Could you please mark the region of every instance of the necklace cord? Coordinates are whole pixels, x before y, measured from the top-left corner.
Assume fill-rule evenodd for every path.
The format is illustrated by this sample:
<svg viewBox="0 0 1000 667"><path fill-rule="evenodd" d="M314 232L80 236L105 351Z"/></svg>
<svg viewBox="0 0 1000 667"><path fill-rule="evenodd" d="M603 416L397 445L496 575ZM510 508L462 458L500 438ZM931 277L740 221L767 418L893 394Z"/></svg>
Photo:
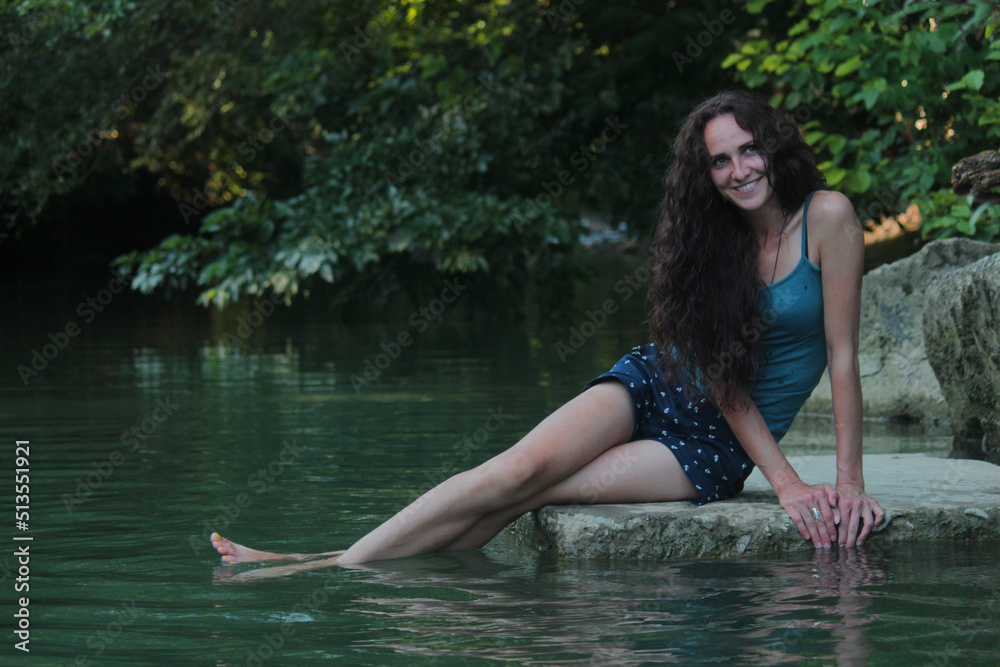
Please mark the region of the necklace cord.
<svg viewBox="0 0 1000 667"><path fill-rule="evenodd" d="M783 220L782 226L779 232L779 236L778 247L776 252L776 256L771 278L768 284L770 287L774 282L774 278L776 274L777 265L780 255L781 240L783 235L786 224L787 224L788 216L786 215Z"/></svg>

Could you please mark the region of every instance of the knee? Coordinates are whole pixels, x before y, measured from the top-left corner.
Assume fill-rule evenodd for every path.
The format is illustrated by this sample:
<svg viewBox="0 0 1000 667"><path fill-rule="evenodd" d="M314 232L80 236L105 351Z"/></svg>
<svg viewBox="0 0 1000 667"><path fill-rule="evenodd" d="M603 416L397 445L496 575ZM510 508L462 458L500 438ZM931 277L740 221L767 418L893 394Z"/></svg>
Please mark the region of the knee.
<svg viewBox="0 0 1000 667"><path fill-rule="evenodd" d="M485 463L476 469L476 489L482 498L490 500L493 505L502 506L523 500L543 489L552 464L543 457L527 453L509 451Z"/></svg>

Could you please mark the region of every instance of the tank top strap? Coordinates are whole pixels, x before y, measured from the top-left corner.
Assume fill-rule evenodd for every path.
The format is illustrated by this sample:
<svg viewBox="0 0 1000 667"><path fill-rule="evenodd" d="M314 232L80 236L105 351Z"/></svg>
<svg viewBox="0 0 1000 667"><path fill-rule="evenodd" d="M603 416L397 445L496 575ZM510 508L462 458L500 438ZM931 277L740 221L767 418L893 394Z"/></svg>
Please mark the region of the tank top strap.
<svg viewBox="0 0 1000 667"><path fill-rule="evenodd" d="M812 197L815 193L815 191L808 193L803 209L802 228L802 245L801 254L804 259L808 260L807 226L807 215L808 207Z"/></svg>

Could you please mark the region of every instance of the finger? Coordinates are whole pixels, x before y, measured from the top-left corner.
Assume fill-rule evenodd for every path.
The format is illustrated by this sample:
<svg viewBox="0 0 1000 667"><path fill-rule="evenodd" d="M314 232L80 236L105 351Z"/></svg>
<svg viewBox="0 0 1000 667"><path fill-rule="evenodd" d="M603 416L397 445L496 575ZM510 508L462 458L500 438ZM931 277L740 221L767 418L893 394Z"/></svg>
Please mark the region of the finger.
<svg viewBox="0 0 1000 667"><path fill-rule="evenodd" d="M877 526L881 525L885 515L884 511L875 500L869 498L864 508L865 512L864 518L865 524L861 534L859 535L857 544L860 545L864 543L872 532Z"/></svg>
<svg viewBox="0 0 1000 667"><path fill-rule="evenodd" d="M882 525L885 515L884 510L873 499L872 504L872 518L866 521L865 529L862 534L858 539L858 545L863 544L874 529Z"/></svg>
<svg viewBox="0 0 1000 667"><path fill-rule="evenodd" d="M844 547L848 546L849 544L853 545L850 532L851 524L854 514L849 503L845 502L843 507L839 508L841 513L841 521L839 525L838 536L838 542L839 546Z"/></svg>
<svg viewBox="0 0 1000 667"><path fill-rule="evenodd" d="M806 520L806 525L810 533L810 538L816 548L821 548L828 546L828 542L825 538L825 523L822 518L818 521L813 517L811 508L816 506L814 503L810 508L806 510L807 515Z"/></svg>
<svg viewBox="0 0 1000 667"><path fill-rule="evenodd" d="M829 485L824 484L820 490L818 497L814 498L814 504L811 506L818 509L820 515L818 519L810 513L812 519L813 517L820 540L816 545L825 548L830 548L833 534L835 536L835 525L833 521L833 513L827 501Z"/></svg>
<svg viewBox="0 0 1000 667"><path fill-rule="evenodd" d="M861 533L858 538L858 546L865 542L875 526L875 518L873 508L873 506L878 506L873 499L870 503L866 503L864 509L864 525Z"/></svg>
<svg viewBox="0 0 1000 667"><path fill-rule="evenodd" d="M830 547L836 534L836 526L837 502L839 498L838 492L828 484L825 483L821 485L821 495L816 506L820 509L821 515L820 529L823 534L825 547Z"/></svg>
<svg viewBox="0 0 1000 667"><path fill-rule="evenodd" d="M856 542L858 546L864 544L873 527L874 518L870 509L866 506L865 508L858 512L859 520L861 524L859 533Z"/></svg>
<svg viewBox="0 0 1000 667"><path fill-rule="evenodd" d="M885 512L878 502L873 500L874 523L874 527L876 528L882 525L885 517Z"/></svg>
<svg viewBox="0 0 1000 667"><path fill-rule="evenodd" d="M843 515L842 526L843 531L841 544L846 547L855 547L862 516L861 511L865 505L857 498L845 499L842 502L841 510Z"/></svg>
<svg viewBox="0 0 1000 667"><path fill-rule="evenodd" d="M839 525L842 520L842 515L839 506L840 495L837 491L828 485L827 484L829 490L828 497L829 506L833 509L834 517L834 524Z"/></svg>
<svg viewBox="0 0 1000 667"><path fill-rule="evenodd" d="M868 521L865 522L863 527L861 524L863 517L862 511L858 508L852 507L849 510L851 514L849 522L847 540L845 544L848 547L853 547L859 544L858 535L859 529L868 528L869 526Z"/></svg>
<svg viewBox="0 0 1000 667"><path fill-rule="evenodd" d="M793 506L789 506L786 511L790 517L803 538L810 541L811 537L809 531L806 527L805 521L801 512Z"/></svg>
<svg viewBox="0 0 1000 667"><path fill-rule="evenodd" d="M849 533L849 525L851 514L849 506L846 506L838 508L841 514L841 520L838 525L838 545L842 547L846 547Z"/></svg>
<svg viewBox="0 0 1000 667"><path fill-rule="evenodd" d="M836 511L836 505L831 506L822 502L821 506L822 520L822 526L825 530L825 538L824 542L826 547L831 546L833 539L837 534L837 530L836 525L838 521L836 516L839 512Z"/></svg>

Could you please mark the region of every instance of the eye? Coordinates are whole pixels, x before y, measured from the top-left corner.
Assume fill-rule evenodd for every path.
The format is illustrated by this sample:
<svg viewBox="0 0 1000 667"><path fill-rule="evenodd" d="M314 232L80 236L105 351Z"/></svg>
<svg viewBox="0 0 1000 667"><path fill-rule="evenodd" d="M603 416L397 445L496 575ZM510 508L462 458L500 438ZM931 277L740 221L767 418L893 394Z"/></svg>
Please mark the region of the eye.
<svg viewBox="0 0 1000 667"><path fill-rule="evenodd" d="M722 166L727 162L727 158L723 156L719 156L712 159L711 164L713 168Z"/></svg>
<svg viewBox="0 0 1000 667"><path fill-rule="evenodd" d="M757 154L757 149L755 145L751 144L750 145L746 147L745 152L746 154L753 155Z"/></svg>

